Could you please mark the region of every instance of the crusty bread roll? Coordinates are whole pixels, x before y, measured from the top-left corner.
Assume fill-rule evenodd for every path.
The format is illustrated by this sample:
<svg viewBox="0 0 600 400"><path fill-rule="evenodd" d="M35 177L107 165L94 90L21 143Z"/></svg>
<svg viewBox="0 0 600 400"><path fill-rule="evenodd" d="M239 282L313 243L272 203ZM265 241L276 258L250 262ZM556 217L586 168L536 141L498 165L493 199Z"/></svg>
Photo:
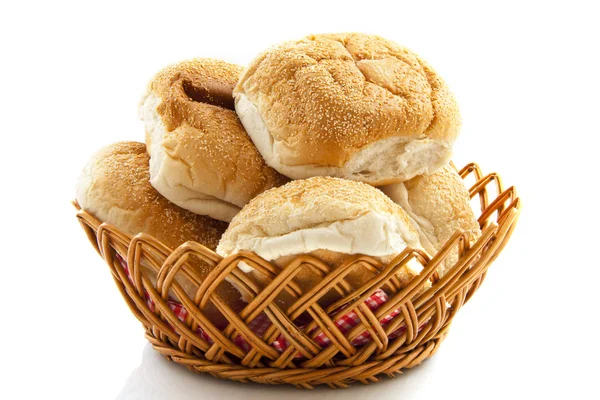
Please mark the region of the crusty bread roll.
<svg viewBox="0 0 600 400"><path fill-rule="evenodd" d="M149 158L144 144L135 142L120 142L106 147L94 155L84 169L78 181L76 198L82 208L104 222L110 223L131 236L142 232L153 236L172 249L188 241L192 240L214 250L228 224L184 210L166 200L149 184ZM242 305L240 293L226 282L218 287L218 294L235 309L239 310ZM203 280L210 272L210 265L193 258L189 264L196 269L198 276ZM176 279L189 296L193 299L198 287L178 273ZM210 303L205 310L208 317L217 324L222 326L226 321L217 309ZM156 283L156 274L153 269L144 268L152 282Z"/></svg>
<svg viewBox="0 0 600 400"><path fill-rule="evenodd" d="M236 110L245 128L268 165L290 178L299 179L315 176L334 176L379 185L404 181L421 174L430 174L449 162L452 146L459 132L460 116L454 97L442 79L426 62L409 50L383 38L358 33L314 35L301 40L284 43L268 50L256 58L245 71L234 91Z"/></svg>
<svg viewBox="0 0 600 400"><path fill-rule="evenodd" d="M476 240L481 234L480 228L470 203L470 197L461 177L453 166L449 164L432 175L419 176L405 182L380 187L380 189L407 212L419 232L420 242L427 252L432 256L447 242L457 229L461 228L469 234L472 240ZM455 263L458 257L458 252L454 251L446 260L445 264L438 270L441 276Z"/></svg>
<svg viewBox="0 0 600 400"><path fill-rule="evenodd" d="M283 268L294 255L311 254L335 267L354 254L362 254L372 256L386 262L398 255L406 247L421 248L418 233L411 223L407 214L376 188L363 183L328 177L315 177L310 179L293 181L281 187L269 190L255 198L236 215L217 246L217 253L224 257L242 250L251 251ZM373 277L376 271L355 268L346 278L353 287L357 288ZM306 293L321 280L317 274L304 269L295 279ZM399 277L402 282L406 283L422 270L420 263L414 262L402 270ZM239 267L260 282L264 277L244 263ZM326 306L337 299L336 293L331 292L323 298L322 305ZM282 296L277 300L284 306L293 302L289 296Z"/></svg>
<svg viewBox="0 0 600 400"><path fill-rule="evenodd" d="M234 110L232 91L243 68L222 61L209 59L194 59L170 66L159 72L149 84L148 90L141 103L140 114L146 129L146 142L151 159L150 166L151 184L167 199L185 209L220 220L229 221L251 199L266 189L283 184L288 180L266 165L242 126Z"/></svg>

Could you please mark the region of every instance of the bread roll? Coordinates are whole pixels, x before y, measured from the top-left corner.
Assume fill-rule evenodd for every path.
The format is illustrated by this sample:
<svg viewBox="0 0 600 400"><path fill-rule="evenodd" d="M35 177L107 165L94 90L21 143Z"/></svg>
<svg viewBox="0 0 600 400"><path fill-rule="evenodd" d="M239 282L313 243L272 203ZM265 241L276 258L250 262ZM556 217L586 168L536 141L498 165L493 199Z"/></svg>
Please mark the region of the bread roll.
<svg viewBox="0 0 600 400"><path fill-rule="evenodd" d="M150 156L150 168L151 184L167 199L185 209L220 220L229 221L251 199L266 189L283 184L288 180L266 165L242 126L234 110L232 91L243 68L222 61L207 59L194 59L170 66L159 72L149 84L147 92L142 101L140 113L146 129L146 142Z"/></svg>
<svg viewBox="0 0 600 400"><path fill-rule="evenodd" d="M334 176L379 185L404 181L421 174L431 174L450 161L452 146L459 132L460 116L454 97L442 79L429 65L413 52L381 37L355 33L314 35L301 40L284 43L266 51L255 59L244 72L234 91L236 110L245 128L268 165L290 178L299 179L315 176Z"/></svg>
<svg viewBox="0 0 600 400"><path fill-rule="evenodd" d="M362 183L327 177L315 177L310 179L293 181L281 187L269 190L255 198L236 215L217 246L217 253L224 257L242 250L252 251L266 260L272 261L283 269L294 255L311 254L335 267L340 265L352 254L362 254L372 256L387 263L408 246L421 249L418 233L411 223L407 214L376 188ZM318 275L306 269L294 279L306 293L321 280ZM355 288L359 287L375 275L376 271L356 269L347 276L348 282ZM399 276L402 282L406 283L422 270L420 263L413 262L403 269ZM239 267L259 281L264 280L263 276L244 263ZM321 305L326 306L340 297L332 292L322 299ZM289 296L281 296L278 300L284 307L293 301Z"/></svg>
<svg viewBox="0 0 600 400"><path fill-rule="evenodd" d="M77 185L77 200L82 208L102 221L112 224L127 234L133 236L142 232L153 236L172 250L185 242L192 240L214 250L228 224L184 210L166 200L149 184L149 158L144 143L128 142L121 142L110 145L95 154L83 170ZM239 310L243 304L240 299L240 293L226 282L218 287L218 294L235 309ZM211 272L211 266L193 257L189 264L196 269L197 275L203 279ZM205 309L206 315L215 323L221 326L227 322L217 309L210 303ZM198 287L180 274L175 278L193 300ZM153 269L144 267L145 271L154 284L156 280L156 274Z"/></svg>
<svg viewBox="0 0 600 400"><path fill-rule="evenodd" d="M434 174L420 176L403 183L389 185L379 188L407 212L419 232L420 242L427 252L433 256L447 242L457 229L461 228L469 234L472 240L476 240L481 234L480 228L470 203L470 197L461 177L450 163ZM439 270L441 277L457 260L459 252L455 251L446 259L445 263Z"/></svg>

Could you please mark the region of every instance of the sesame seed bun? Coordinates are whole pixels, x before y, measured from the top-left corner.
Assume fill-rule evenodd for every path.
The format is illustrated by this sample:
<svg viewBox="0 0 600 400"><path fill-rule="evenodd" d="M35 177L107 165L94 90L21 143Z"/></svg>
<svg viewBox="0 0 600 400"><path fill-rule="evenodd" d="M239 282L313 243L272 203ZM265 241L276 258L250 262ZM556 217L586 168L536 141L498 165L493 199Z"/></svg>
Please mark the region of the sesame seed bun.
<svg viewBox="0 0 600 400"><path fill-rule="evenodd" d="M412 225L407 214L380 191L366 184L329 177L315 177L310 179L293 181L283 186L265 192L255 198L236 215L218 245L217 253L224 257L243 250L251 251L283 268L297 255L310 254L336 268L354 254L363 254L375 257L384 262L390 261L408 246L421 249L418 232ZM351 272L346 279L355 287L359 287L375 275L376 271L358 268ZM320 282L320 277L307 269L295 278L305 292ZM420 263L408 265L400 274L401 281L407 282L421 271ZM240 266L243 271L252 275L259 282L263 276L245 264ZM337 299L336 293L330 293L322 301L323 306ZM289 298L282 297L278 300L285 305L291 303Z"/></svg>
<svg viewBox="0 0 600 400"><path fill-rule="evenodd" d="M290 178L299 179L320 175L340 177L380 185L404 181L421 174L430 174L449 162L452 146L459 132L460 116L454 97L444 82L426 62L409 50L383 38L356 33L313 35L301 40L283 43L266 51L255 59L244 72L234 91L236 110L245 128L268 165Z"/></svg>
<svg viewBox="0 0 600 400"><path fill-rule="evenodd" d="M146 142L151 159L150 166L151 184L167 199L185 209L221 220L228 221L252 198L266 189L283 184L288 180L266 165L245 131L234 110L232 91L242 70L240 66L213 59L194 59L170 66L159 72L149 84L148 90L141 103L140 114L146 129Z"/></svg>
<svg viewBox="0 0 600 400"><path fill-rule="evenodd" d="M144 144L135 142L119 142L106 147L94 155L84 169L78 181L76 198L82 208L100 220L114 225L125 233L132 236L143 232L155 237L169 248L173 249L188 241L195 241L214 251L227 226L225 222L219 221L187 211L171 203L158 193L149 183L149 158ZM239 309L242 304L239 293L228 283L223 283L218 290L219 295L235 309ZM203 280L211 271L211 266L194 258L190 263L196 270L198 276ZM195 295L198 287L178 274L177 281L192 299ZM216 323L225 323L224 318L216 308L209 304L205 310L209 318ZM153 269L145 268L145 271L153 282L157 279Z"/></svg>
<svg viewBox="0 0 600 400"><path fill-rule="evenodd" d="M480 228L470 203L469 193L462 179L453 166L449 164L433 174L416 177L406 182L384 186L379 188L407 212L419 233L421 243L430 255L434 255L450 238L458 228L465 230L470 236L472 240L476 240L481 234ZM441 276L458 260L458 252L456 251L447 258L446 262L439 271Z"/></svg>

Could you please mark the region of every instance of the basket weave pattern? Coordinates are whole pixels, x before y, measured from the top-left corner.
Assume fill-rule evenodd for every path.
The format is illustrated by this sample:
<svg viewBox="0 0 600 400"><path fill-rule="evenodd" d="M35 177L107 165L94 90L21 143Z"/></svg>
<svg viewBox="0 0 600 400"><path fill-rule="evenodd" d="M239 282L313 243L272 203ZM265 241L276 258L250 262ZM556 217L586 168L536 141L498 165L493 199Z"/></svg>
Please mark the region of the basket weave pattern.
<svg viewBox="0 0 600 400"><path fill-rule="evenodd" d="M187 242L173 251L149 235L140 234L132 238L110 224L102 223L83 210L78 210L77 217L90 241L109 266L116 284L131 311L146 329L146 337L155 349L173 361L199 373L208 373L224 379L272 384L288 384L308 388L322 384L340 388L356 380L364 383L377 382L379 374L393 375L403 369L415 366L435 353L448 331L451 321L458 311L473 295L484 279L488 268L506 244L518 219L520 203L513 186L505 190L497 173L483 175L477 164L471 163L458 171L469 188L471 198L478 201L481 212L478 219L483 235L475 242L470 244L466 234L459 230L432 259L421 250L407 249L386 266L372 257L357 255L340 266L330 266L311 256L297 256L283 271L251 252L242 252L223 258L198 243ZM234 312L214 291L226 278L255 295L242 312ZM343 277L358 266L379 271L376 277L354 290ZM304 293L292 278L304 268L310 268L323 276L319 285ZM405 287L401 287L395 274L412 258L423 265L423 271ZM223 331L219 329L201 312L209 302L215 305L230 323ZM268 277L270 284L262 288L236 267L242 261ZM361 322L344 334L334 323L336 317L353 310ZM188 261L195 257L215 267L206 280L200 281ZM389 300L372 312L364 301L381 287L389 294ZM247 325L263 312L273 323L260 337ZM456 263L440 280L435 270L456 248L460 256ZM169 292L189 312L182 322L168 306ZM278 307L273 299L284 290L297 299L286 311ZM325 308L318 304L319 298L332 289L340 294L341 300ZM199 288L194 298L189 298L174 277L193 281ZM325 332L332 343L322 348L313 338L316 331ZM351 341L365 332L370 333L371 341L366 345L354 346ZM282 353L270 345L282 335L290 344ZM141 267L141 263L157 272L157 280L154 286ZM396 309L401 313L383 327L378 321ZM247 352L237 346L233 340L240 335L244 337L250 348ZM303 328L295 323L300 315L309 315L312 321ZM116 256L117 252L125 258L129 267L129 277ZM212 343L196 334L198 326L212 339ZM391 339L387 337L400 328L403 334ZM148 307L146 296L155 304L154 311ZM428 281L432 284L423 290Z"/></svg>

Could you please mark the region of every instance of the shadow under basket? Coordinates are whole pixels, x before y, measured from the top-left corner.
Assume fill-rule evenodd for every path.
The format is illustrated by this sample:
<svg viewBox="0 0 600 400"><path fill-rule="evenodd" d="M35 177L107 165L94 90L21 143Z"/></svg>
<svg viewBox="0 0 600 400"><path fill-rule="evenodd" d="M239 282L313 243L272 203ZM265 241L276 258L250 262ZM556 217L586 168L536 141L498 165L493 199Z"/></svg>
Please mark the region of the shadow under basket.
<svg viewBox="0 0 600 400"><path fill-rule="evenodd" d="M223 258L198 243L187 242L173 251L150 235L140 234L132 238L110 224L102 223L78 207L77 217L90 241L109 266L115 282L132 313L144 325L146 338L159 353L197 373L207 373L223 379L268 384L288 384L306 388L324 384L334 387L343 387L354 381L365 383L376 382L381 374L392 376L406 368L412 368L434 354L447 334L451 322L458 311L473 295L484 280L488 268L504 247L512 233L519 215L520 203L514 187L504 189L499 176L493 173L484 176L476 164L471 163L459 171L470 193L472 203L479 211L478 219L483 235L473 243L460 229L432 259L421 250L407 249L386 266L372 257L357 255L337 267L328 265L311 256L298 256L283 270L250 252L242 252ZM254 294L253 299L241 310L234 310L214 291L226 279ZM292 278L305 267L323 276L318 286L305 294ZM346 273L358 267L377 271L376 277L354 290L345 280ZM402 288L395 274L413 259L424 266L422 272ZM236 267L243 261L266 276L268 284L261 287ZM218 328L208 319L203 311L209 303L215 306L229 323ZM198 258L215 268L204 281L200 280L189 262ZM438 266L458 251L458 260L441 279L436 272ZM285 291L297 300L285 311L278 306L275 297ZM322 295L336 291L340 300L327 307L321 307L318 303ZM198 288L193 299L180 286L181 280L189 280ZM376 293L383 293L386 300L373 306L371 300ZM156 271L156 278L147 275L148 269ZM255 322L262 319L263 327L257 330ZM351 314L353 323L345 323Z"/></svg>

